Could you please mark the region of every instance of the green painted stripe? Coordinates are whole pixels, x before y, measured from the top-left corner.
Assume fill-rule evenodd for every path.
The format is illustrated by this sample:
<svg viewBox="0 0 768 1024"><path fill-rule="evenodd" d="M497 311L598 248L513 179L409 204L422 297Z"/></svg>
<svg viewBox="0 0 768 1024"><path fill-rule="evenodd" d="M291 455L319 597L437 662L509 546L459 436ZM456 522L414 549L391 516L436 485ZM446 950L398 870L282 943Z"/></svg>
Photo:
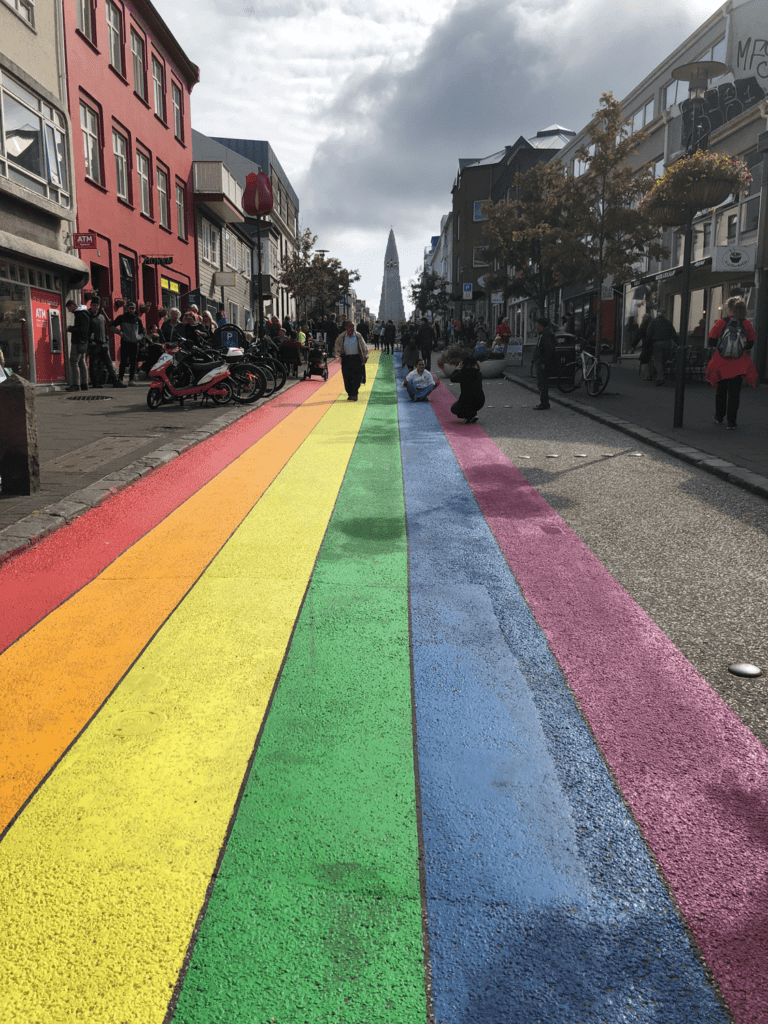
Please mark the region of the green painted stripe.
<svg viewBox="0 0 768 1024"><path fill-rule="evenodd" d="M173 1018L177 1024L289 1024L426 1020L410 683L407 548L394 375L391 361L383 358L349 466L307 594Z"/></svg>

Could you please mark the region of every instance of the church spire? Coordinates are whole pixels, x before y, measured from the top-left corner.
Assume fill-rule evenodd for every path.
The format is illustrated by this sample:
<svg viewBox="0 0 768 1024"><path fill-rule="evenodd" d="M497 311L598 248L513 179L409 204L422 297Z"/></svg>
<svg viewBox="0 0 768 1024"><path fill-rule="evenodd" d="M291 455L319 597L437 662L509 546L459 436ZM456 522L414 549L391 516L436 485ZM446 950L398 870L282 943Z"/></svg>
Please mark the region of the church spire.
<svg viewBox="0 0 768 1024"><path fill-rule="evenodd" d="M389 234L384 261L384 268L381 297L378 318L385 321L391 319L397 324L405 320L399 271L399 261L393 228Z"/></svg>

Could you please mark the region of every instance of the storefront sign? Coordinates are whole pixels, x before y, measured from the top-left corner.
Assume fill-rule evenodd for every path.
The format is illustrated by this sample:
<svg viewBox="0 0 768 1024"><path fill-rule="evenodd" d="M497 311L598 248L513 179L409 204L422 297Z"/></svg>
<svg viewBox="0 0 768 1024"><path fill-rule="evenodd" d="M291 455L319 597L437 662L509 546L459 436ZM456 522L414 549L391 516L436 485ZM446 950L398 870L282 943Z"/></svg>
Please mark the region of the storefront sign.
<svg viewBox="0 0 768 1024"><path fill-rule="evenodd" d="M74 234L73 239L73 247L80 249L97 249L97 236L95 232L89 231L91 232L83 232Z"/></svg>
<svg viewBox="0 0 768 1024"><path fill-rule="evenodd" d="M472 301L473 287L472 283L463 283L462 288L462 299L465 301Z"/></svg>
<svg viewBox="0 0 768 1024"><path fill-rule="evenodd" d="M744 246L715 246L714 272L754 271L756 258L756 244Z"/></svg>
<svg viewBox="0 0 768 1024"><path fill-rule="evenodd" d="M503 292L496 292L491 294L491 303L495 305L502 304L503 302Z"/></svg>
<svg viewBox="0 0 768 1024"><path fill-rule="evenodd" d="M171 280L165 277L161 277L161 288L174 293L180 293L180 287L179 282Z"/></svg>
<svg viewBox="0 0 768 1024"><path fill-rule="evenodd" d="M213 273L213 287L236 287L237 283L237 273L233 271L229 271L225 272L222 271ZM343 301L340 301L339 305L343 305Z"/></svg>
<svg viewBox="0 0 768 1024"><path fill-rule="evenodd" d="M164 266L173 265L173 256L150 256L144 255L140 257L145 265Z"/></svg>

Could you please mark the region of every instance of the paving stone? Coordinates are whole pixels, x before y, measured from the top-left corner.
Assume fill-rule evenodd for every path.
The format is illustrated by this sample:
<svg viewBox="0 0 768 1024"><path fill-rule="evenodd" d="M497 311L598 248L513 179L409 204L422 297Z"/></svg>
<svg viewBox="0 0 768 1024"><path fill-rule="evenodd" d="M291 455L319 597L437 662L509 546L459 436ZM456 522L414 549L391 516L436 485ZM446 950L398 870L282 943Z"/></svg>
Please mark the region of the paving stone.
<svg viewBox="0 0 768 1024"><path fill-rule="evenodd" d="M0 536L29 540L42 536L63 525L64 521L63 517L41 514L26 517L6 529Z"/></svg>
<svg viewBox="0 0 768 1024"><path fill-rule="evenodd" d="M99 481L69 495L69 500L86 504L89 508L98 504L112 492L112 486L104 485Z"/></svg>
<svg viewBox="0 0 768 1024"><path fill-rule="evenodd" d="M44 509L45 513L58 516L68 522L75 518L90 506L78 502L65 499L48 506Z"/></svg>

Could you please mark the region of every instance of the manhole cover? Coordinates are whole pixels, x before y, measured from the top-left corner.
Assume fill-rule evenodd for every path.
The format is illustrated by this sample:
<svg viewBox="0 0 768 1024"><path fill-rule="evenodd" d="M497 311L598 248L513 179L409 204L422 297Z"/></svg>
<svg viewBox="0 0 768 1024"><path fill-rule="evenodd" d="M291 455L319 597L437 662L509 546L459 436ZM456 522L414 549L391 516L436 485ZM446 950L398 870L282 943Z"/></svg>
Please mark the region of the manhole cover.
<svg viewBox="0 0 768 1024"><path fill-rule="evenodd" d="M75 395L71 396L68 396L66 400L71 401L91 401L112 400L112 396L98 395L100 396L82 395Z"/></svg>

